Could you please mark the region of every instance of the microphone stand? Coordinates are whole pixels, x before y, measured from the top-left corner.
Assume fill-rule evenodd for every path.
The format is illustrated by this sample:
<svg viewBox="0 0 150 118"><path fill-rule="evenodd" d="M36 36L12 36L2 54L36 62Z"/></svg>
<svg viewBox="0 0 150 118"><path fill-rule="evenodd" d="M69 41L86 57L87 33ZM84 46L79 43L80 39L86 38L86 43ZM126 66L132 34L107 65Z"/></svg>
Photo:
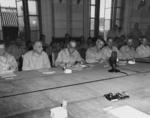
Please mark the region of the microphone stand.
<svg viewBox="0 0 150 118"><path fill-rule="evenodd" d="M116 51L112 51L111 57L109 59L109 63L111 67L112 68L109 70L107 71L112 72L120 72L119 68L118 70L117 67L117 52Z"/></svg>

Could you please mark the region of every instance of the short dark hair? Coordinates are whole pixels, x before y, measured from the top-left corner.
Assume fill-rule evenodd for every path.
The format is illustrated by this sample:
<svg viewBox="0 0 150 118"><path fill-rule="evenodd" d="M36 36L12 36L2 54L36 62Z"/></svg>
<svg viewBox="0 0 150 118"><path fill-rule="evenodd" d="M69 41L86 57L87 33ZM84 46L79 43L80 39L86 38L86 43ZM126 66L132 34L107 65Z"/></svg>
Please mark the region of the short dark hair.
<svg viewBox="0 0 150 118"><path fill-rule="evenodd" d="M41 40L37 40L32 43L33 47L35 44L35 43L39 42L42 43L42 41Z"/></svg>
<svg viewBox="0 0 150 118"><path fill-rule="evenodd" d="M101 37L97 37L95 41L95 43L99 40L103 42L105 44L106 43L104 39Z"/></svg>
<svg viewBox="0 0 150 118"><path fill-rule="evenodd" d="M141 39L145 39L143 38L148 39L147 36L142 36Z"/></svg>
<svg viewBox="0 0 150 118"><path fill-rule="evenodd" d="M127 41L132 40L133 41L135 39L132 38L128 38Z"/></svg>
<svg viewBox="0 0 150 118"><path fill-rule="evenodd" d="M95 38L96 42L98 40L104 40L102 36L99 36Z"/></svg>
<svg viewBox="0 0 150 118"><path fill-rule="evenodd" d="M70 42L74 42L77 43L76 40L71 39L68 43L69 45Z"/></svg>
<svg viewBox="0 0 150 118"><path fill-rule="evenodd" d="M113 39L112 37L108 37L107 39L107 43L110 39L114 40Z"/></svg>

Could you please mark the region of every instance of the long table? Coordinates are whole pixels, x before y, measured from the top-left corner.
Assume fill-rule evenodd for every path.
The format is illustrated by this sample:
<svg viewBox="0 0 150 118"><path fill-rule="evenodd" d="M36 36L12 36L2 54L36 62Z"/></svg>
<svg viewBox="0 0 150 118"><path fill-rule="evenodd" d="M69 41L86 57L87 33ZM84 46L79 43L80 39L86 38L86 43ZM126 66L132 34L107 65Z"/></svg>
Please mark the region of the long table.
<svg viewBox="0 0 150 118"><path fill-rule="evenodd" d="M49 118L49 114L50 114L49 110L54 107L59 106L63 100L67 100L69 104L68 107L69 114L69 118L106 118L106 115L103 109L110 106L114 106L129 105L134 107L146 113L150 114L150 86L149 88L150 82L150 78L149 80L150 75L149 70L150 72L150 64L145 64L138 63L134 65L127 65L118 67L124 73L109 73L108 71L109 67L104 67L104 65L98 64L92 65L88 68L81 70L77 70L70 74L66 74L60 69L54 69L57 73L50 75L45 75L38 71L31 71L17 72L16 74L17 76L10 80L0 78L0 118ZM103 95L110 92L121 92L124 91L130 95L130 99L125 100L116 102L111 102L106 100Z"/></svg>

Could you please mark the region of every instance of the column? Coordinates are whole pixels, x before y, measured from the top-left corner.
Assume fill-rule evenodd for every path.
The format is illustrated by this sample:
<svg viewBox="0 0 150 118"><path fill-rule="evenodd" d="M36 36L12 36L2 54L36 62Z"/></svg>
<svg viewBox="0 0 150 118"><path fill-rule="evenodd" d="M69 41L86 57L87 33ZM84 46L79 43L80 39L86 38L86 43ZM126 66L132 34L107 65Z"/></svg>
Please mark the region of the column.
<svg viewBox="0 0 150 118"><path fill-rule="evenodd" d="M94 29L94 35L96 38L99 34L99 18L100 4L100 0L96 0L96 4L95 17L95 21L94 26L95 24Z"/></svg>
<svg viewBox="0 0 150 118"><path fill-rule="evenodd" d="M23 7L24 17L24 21L25 35L25 39L26 41L30 41L31 40L30 33L30 28L29 17L28 4L28 0L22 0L23 2Z"/></svg>
<svg viewBox="0 0 150 118"><path fill-rule="evenodd" d="M72 20L71 22L72 17L71 13L72 15L72 0L67 0L66 3L67 1L66 5L67 4L66 10L67 16L66 14L67 18L67 24L66 22L67 26L67 33L69 33L72 37L72 33L71 29L72 31L71 25L72 27Z"/></svg>
<svg viewBox="0 0 150 118"><path fill-rule="evenodd" d="M83 33L85 41L86 41L89 36L90 28L90 7L89 9L90 5L90 0L83 0L84 4L83 2Z"/></svg>

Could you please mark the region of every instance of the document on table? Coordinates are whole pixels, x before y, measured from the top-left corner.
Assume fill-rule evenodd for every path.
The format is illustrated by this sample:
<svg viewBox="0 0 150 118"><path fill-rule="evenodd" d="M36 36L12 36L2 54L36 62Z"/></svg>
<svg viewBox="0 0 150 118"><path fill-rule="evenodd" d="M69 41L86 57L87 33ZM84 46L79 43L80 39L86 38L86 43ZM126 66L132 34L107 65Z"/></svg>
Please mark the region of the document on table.
<svg viewBox="0 0 150 118"><path fill-rule="evenodd" d="M4 71L6 72L1 72L0 75L1 78L12 78L16 76L16 74L12 71Z"/></svg>
<svg viewBox="0 0 150 118"><path fill-rule="evenodd" d="M62 107L57 107L50 109L50 118L68 118L68 114L67 109L66 109Z"/></svg>
<svg viewBox="0 0 150 118"><path fill-rule="evenodd" d="M36 71L43 73L41 74L50 75L56 73L55 71L48 69L40 69Z"/></svg>
<svg viewBox="0 0 150 118"><path fill-rule="evenodd" d="M89 66L86 65L79 64L75 65L69 68L69 69L73 70L77 70L78 71L84 69L82 68L87 68Z"/></svg>
<svg viewBox="0 0 150 118"><path fill-rule="evenodd" d="M114 108L106 110L110 115L113 115L113 118L150 118L150 115L147 114L134 108L130 106L129 106L125 105L127 106L117 107L119 108Z"/></svg>

